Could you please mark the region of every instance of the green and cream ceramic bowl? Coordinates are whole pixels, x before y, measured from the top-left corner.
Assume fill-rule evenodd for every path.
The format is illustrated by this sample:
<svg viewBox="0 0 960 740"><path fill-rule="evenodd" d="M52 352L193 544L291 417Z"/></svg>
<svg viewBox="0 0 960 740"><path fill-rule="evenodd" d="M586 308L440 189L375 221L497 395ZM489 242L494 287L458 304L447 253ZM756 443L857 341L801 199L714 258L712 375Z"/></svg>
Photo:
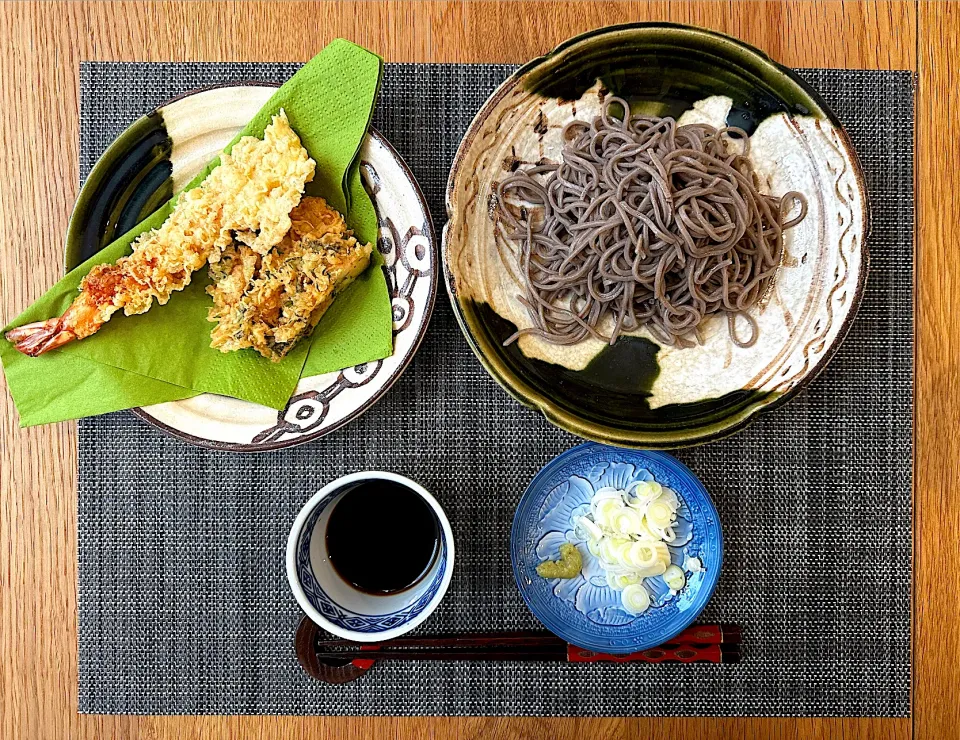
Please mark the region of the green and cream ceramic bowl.
<svg viewBox="0 0 960 740"><path fill-rule="evenodd" d="M661 24L637 24L601 29L569 40L548 55L527 63L497 89L472 121L456 156L446 192L447 217L442 250L447 286L459 323L473 350L494 379L522 403L542 411L551 422L575 434L609 444L650 448L671 448L707 442L738 431L758 415L793 396L826 365L847 332L861 298L867 272L868 205L861 169L845 131L817 94L788 69L736 39L698 28ZM751 155L763 189L777 196L794 189L805 194L810 208L805 220L787 232L783 262L766 297L751 313L761 329L758 342L747 350L731 343L724 318L716 316L703 326L703 345L685 349L658 346L649 335L622 337L613 347L592 338L568 350L531 335L505 348L504 339L532 322L517 299L516 259L495 229L495 191L498 181L517 167L560 157L560 130L571 118L593 119L604 96L612 93L628 99L634 111L739 126L751 134Z"/></svg>
<svg viewBox="0 0 960 740"><path fill-rule="evenodd" d="M137 415L170 434L200 446L248 453L289 446L319 438L358 417L382 397L409 364L427 329L437 291L433 225L423 193L403 159L380 133L371 128L360 148L360 175L377 211L380 235L377 246L384 260L383 269L392 300L394 352L390 357L330 373L302 378L286 408L280 411L211 393L133 410ZM275 84L241 83L193 91L164 104L131 125L104 152L82 188L69 226L66 247L67 269L76 266L137 224L184 186L235 137L275 92Z"/></svg>

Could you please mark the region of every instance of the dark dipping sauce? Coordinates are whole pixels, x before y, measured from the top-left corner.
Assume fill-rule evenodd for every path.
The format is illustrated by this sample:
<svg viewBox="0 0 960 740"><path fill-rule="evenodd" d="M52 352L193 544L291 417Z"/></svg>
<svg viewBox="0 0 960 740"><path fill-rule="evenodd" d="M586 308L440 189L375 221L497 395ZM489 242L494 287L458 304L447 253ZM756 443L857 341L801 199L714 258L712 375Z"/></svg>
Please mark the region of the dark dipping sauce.
<svg viewBox="0 0 960 740"><path fill-rule="evenodd" d="M354 485L335 503L327 523L325 536L329 560L340 577L358 590L375 595L393 594L409 588L421 580L434 564L439 550L439 522L431 506L416 492L402 484L386 480L367 480Z"/></svg>

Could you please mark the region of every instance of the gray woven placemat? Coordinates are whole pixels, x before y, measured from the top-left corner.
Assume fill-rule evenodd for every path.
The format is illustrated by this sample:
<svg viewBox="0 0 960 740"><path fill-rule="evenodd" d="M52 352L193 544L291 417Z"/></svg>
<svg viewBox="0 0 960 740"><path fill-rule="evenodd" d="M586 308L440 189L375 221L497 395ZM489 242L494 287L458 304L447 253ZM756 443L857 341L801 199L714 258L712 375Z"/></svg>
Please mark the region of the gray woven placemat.
<svg viewBox="0 0 960 740"><path fill-rule="evenodd" d="M905 715L909 712L912 434L913 79L910 73L809 70L800 73L819 90L845 123L862 160L873 205L872 269L860 315L831 365L801 396L729 440L678 453L710 489L722 515L727 553L719 588L702 619L741 623L746 633L746 659L737 666L442 664L380 664L359 682L339 687L317 684L303 674L294 658L291 636L301 615L286 585L282 552L292 520L305 499L323 483L348 471L379 467L411 475L435 493L450 516L459 548L453 585L425 631L536 628L514 586L507 554L509 524L523 487L543 464L578 441L512 400L488 378L460 335L445 295L440 296L426 341L405 374L388 395L362 418L313 444L247 457L202 450L169 438L127 412L81 421L79 483L79 707L84 713L248 713L594 715ZM443 222L442 191L455 148L477 108L512 67L468 65L388 65L375 124L398 148L420 180L439 227ZM210 83L246 79L283 80L298 67L291 64L82 64L81 170L84 176L111 140L139 115L172 95Z"/></svg>

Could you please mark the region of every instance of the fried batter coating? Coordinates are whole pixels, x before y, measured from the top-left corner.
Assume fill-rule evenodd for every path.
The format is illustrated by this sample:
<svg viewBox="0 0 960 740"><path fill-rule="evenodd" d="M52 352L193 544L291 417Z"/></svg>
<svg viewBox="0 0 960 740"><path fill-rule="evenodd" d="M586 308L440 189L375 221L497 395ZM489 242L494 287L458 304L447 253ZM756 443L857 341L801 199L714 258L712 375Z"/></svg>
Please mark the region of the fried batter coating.
<svg viewBox="0 0 960 740"><path fill-rule="evenodd" d="M274 249L262 255L239 243L223 251L220 263L211 264L210 274L215 283L206 289L215 302L207 317L218 324L212 332L212 346L224 352L250 347L274 361L279 361L303 338L309 335L338 294L369 266L373 246L360 243L346 227L343 217L321 198L307 197L290 214L292 225L290 232Z"/></svg>
<svg viewBox="0 0 960 740"><path fill-rule="evenodd" d="M147 312L155 300L162 305L168 301L172 293L188 286L193 272L219 259L222 250L238 242L259 255L268 253L291 229L290 211L299 204L305 184L313 179L315 166L282 109L265 131L263 140L246 136L236 143L230 154L221 154L221 162L199 186L180 195L170 215L160 227L140 235L132 245L133 252L111 264L95 266L80 284L80 294L62 316L15 329L6 336L20 351L33 356L96 333L121 307L127 315Z"/></svg>

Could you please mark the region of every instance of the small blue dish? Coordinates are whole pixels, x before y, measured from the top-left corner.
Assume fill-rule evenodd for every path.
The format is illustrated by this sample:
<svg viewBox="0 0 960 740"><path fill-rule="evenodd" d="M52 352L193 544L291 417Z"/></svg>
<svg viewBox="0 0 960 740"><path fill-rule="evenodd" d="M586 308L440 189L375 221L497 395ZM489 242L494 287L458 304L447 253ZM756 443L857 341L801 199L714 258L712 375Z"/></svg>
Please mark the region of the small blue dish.
<svg viewBox="0 0 960 740"><path fill-rule="evenodd" d="M705 488L689 469L673 457L663 452L624 449L587 442L563 453L546 465L533 479L521 499L514 518L511 535L511 561L520 593L533 614L552 632L575 646L599 652L619 654L641 651L667 642L695 621L715 591L722 564L723 543L718 513ZM535 572L538 563L559 558L559 545L566 541L578 543L571 521L579 508L587 506L595 490L608 485L624 490L631 482L652 479L675 491L682 504L678 510L677 539L670 547L671 562L683 569L687 578L685 588L673 594L660 577L645 579L651 598L651 608L636 617L621 609L619 593L610 588L595 558L581 545L584 568L575 579L544 579Z"/></svg>

